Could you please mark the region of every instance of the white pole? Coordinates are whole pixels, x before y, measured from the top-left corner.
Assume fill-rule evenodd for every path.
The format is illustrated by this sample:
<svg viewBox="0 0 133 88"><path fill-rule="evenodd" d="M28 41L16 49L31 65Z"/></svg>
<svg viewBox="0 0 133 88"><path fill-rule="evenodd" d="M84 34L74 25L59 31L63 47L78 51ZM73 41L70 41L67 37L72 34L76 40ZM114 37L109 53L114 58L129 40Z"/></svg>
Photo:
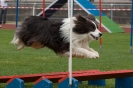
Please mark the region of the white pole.
<svg viewBox="0 0 133 88"><path fill-rule="evenodd" d="M36 3L34 3L33 8L33 16L35 16L35 7Z"/></svg>
<svg viewBox="0 0 133 88"><path fill-rule="evenodd" d="M68 0L68 18L70 18L70 49L69 47L70 53L68 66L69 70L69 88L72 88L72 23L73 9L73 0ZM71 4L70 5L70 3L71 3Z"/></svg>
<svg viewBox="0 0 133 88"><path fill-rule="evenodd" d="M112 11L113 7L113 4L111 4L111 11L110 9L111 13L111 20L113 20L113 9Z"/></svg>

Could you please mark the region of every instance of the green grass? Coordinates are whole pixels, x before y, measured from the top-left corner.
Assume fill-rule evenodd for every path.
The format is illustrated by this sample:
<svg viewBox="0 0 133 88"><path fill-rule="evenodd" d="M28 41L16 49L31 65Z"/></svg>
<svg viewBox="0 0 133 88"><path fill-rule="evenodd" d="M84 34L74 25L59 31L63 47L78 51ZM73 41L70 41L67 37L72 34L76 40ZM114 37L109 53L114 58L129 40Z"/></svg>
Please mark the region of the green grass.
<svg viewBox="0 0 133 88"><path fill-rule="evenodd" d="M0 74L1 76L6 75L16 75L41 73L56 72L60 72L67 71L68 69L68 59L64 57L55 56L57 55L52 51L49 49L45 48L37 50L32 48L25 47L25 49L18 51L14 45L10 44L11 39L12 40L14 33L14 31L12 30L4 30L0 29ZM129 51L129 39L130 35L126 33L113 33L111 34L107 33L103 33L102 42L102 52L100 52L100 58L98 59L90 59L86 58L82 59L78 58L73 58L73 71L82 70L98 70L103 71L114 70L133 69L133 65L132 67L133 61L133 54L130 54ZM99 41L92 41L90 45L91 48L92 46L95 50L99 51ZM108 79L107 82L107 86L103 88L115 88L114 87L114 79ZM81 88L101 88L103 87L94 87L88 86L86 82L82 82L84 83L78 87ZM34 83L26 83L26 88L32 88L32 84ZM0 84L0 88L5 88L5 84ZM58 85L54 84L54 88L58 88L56 86Z"/></svg>

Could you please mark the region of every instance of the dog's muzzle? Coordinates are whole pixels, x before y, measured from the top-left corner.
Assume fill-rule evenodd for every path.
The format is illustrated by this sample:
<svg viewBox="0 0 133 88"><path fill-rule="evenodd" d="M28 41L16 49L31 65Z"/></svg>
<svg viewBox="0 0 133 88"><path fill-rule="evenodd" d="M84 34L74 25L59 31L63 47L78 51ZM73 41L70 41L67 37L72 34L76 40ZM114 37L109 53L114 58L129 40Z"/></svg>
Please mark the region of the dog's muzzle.
<svg viewBox="0 0 133 88"><path fill-rule="evenodd" d="M103 36L102 35L102 33L99 33L99 37Z"/></svg>

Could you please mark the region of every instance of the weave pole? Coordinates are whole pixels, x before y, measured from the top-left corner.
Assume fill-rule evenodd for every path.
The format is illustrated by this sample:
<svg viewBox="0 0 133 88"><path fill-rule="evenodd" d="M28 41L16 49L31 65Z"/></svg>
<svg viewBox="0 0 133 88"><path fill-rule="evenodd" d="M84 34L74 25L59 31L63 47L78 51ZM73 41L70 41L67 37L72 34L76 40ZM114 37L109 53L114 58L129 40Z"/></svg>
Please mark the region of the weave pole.
<svg viewBox="0 0 133 88"><path fill-rule="evenodd" d="M70 54L68 64L69 80L69 88L72 88L72 24L73 10L73 2L74 4L73 0L68 0L68 18L70 18L70 49L69 47L70 51Z"/></svg>
<svg viewBox="0 0 133 88"><path fill-rule="evenodd" d="M18 26L18 0L16 0L16 29Z"/></svg>
<svg viewBox="0 0 133 88"><path fill-rule="evenodd" d="M43 0L42 3L42 16L44 19L45 15L45 0Z"/></svg>
<svg viewBox="0 0 133 88"><path fill-rule="evenodd" d="M132 12L131 19L131 23L130 36L130 53L132 53L132 41L133 29L133 0L132 2Z"/></svg>
<svg viewBox="0 0 133 88"><path fill-rule="evenodd" d="M100 30L102 33L102 0L99 0L99 4L100 14ZM102 52L102 38L100 36L100 52Z"/></svg>

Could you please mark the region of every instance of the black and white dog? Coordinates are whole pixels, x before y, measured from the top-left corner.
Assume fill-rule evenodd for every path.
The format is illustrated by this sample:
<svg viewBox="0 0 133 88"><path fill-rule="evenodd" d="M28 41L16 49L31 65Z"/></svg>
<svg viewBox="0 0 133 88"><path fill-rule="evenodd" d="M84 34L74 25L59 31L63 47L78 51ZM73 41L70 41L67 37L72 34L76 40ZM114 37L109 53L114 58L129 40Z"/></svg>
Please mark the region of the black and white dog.
<svg viewBox="0 0 133 88"><path fill-rule="evenodd" d="M37 16L31 16L27 18L22 23L16 30L15 35L11 43L16 44L14 45L19 45L18 48L18 50L22 49L25 46L32 47L37 49L45 47L47 47L51 49L57 54L63 56L69 56L69 51L70 29L70 18L67 18L62 21L57 22L44 18ZM92 58L99 58L99 56L98 52L89 47L89 42L90 44L91 40L97 40L99 36L100 38L102 35L102 34L98 29L98 25L96 21L94 16L90 14L86 17L83 16L78 14L72 18L72 55L73 57Z"/></svg>

